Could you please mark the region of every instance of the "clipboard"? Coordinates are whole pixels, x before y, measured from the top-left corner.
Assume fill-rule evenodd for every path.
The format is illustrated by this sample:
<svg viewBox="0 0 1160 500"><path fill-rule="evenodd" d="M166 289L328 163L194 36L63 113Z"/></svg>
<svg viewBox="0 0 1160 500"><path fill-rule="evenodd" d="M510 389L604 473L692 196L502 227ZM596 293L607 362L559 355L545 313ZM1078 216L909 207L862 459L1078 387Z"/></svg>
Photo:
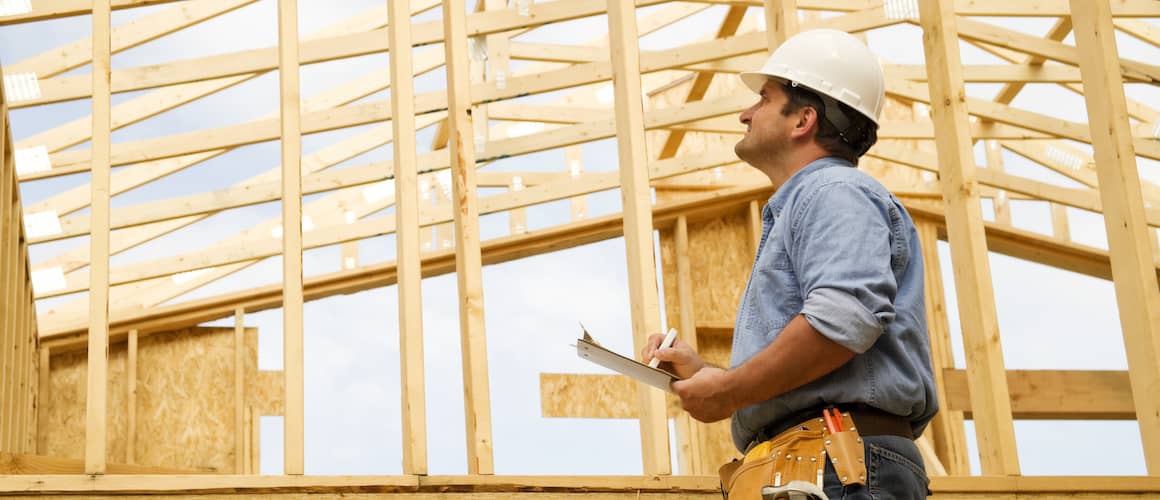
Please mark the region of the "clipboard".
<svg viewBox="0 0 1160 500"><path fill-rule="evenodd" d="M681 379L675 375L660 369L654 368L630 358L622 356L597 344L585 330L583 337L576 340L577 356L646 384L671 393L672 391L670 384Z"/></svg>

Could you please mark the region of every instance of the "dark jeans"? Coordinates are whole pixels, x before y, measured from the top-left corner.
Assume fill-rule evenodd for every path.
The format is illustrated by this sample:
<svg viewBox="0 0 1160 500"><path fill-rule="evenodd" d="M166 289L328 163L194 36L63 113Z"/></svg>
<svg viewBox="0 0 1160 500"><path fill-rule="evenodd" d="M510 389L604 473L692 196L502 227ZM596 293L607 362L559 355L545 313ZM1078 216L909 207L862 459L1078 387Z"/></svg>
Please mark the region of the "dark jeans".
<svg viewBox="0 0 1160 500"><path fill-rule="evenodd" d="M903 437L883 435L863 437L868 478L866 486L856 485L844 488L831 464L827 461L824 480L824 491L830 500L887 500L894 499L905 500L926 498L928 494L928 480L920 453L913 441Z"/></svg>

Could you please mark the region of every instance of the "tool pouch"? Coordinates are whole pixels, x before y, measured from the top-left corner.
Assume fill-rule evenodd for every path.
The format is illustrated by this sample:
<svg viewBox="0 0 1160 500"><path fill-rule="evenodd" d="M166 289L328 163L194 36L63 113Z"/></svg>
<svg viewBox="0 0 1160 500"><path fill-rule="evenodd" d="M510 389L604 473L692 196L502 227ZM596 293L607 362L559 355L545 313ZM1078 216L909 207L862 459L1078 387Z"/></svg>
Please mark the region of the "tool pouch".
<svg viewBox="0 0 1160 500"><path fill-rule="evenodd" d="M865 485L867 481L867 471L865 461L865 446L850 416L846 413L842 415L844 431L831 434L828 430L823 430L825 450L843 486L858 484Z"/></svg>
<svg viewBox="0 0 1160 500"><path fill-rule="evenodd" d="M822 432L818 430L799 428L795 428L781 434L773 439L759 444L749 451L743 461L735 461L722 467L720 471L723 489L728 500L748 500L760 498L762 488L768 486L781 486L796 480L821 484L824 471L825 455Z"/></svg>

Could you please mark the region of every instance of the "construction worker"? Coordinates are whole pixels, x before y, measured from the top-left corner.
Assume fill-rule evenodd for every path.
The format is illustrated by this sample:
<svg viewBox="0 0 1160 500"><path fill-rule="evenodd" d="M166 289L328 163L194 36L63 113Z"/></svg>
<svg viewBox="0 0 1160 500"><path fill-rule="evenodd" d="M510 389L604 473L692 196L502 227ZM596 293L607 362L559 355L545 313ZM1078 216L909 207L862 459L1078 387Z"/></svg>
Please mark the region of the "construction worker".
<svg viewBox="0 0 1160 500"><path fill-rule="evenodd" d="M795 479L816 485L832 498L926 498L928 481L915 441L937 410L925 319L922 253L914 224L900 201L872 177L856 169L858 159L877 141L878 120L884 99L884 77L876 56L857 38L834 29L802 32L778 47L759 71L740 74L742 82L761 97L739 117L748 130L734 148L738 157L766 175L776 190L763 209L763 232L750 277L738 308L729 370L709 365L686 343L678 341L670 348L658 349L663 336L653 335L641 354L645 361L657 357L682 380L671 385L685 410L698 420L711 423L732 416L732 437L737 448L746 454L745 464L767 457L798 463L796 470L775 469L758 484L768 492ZM835 438L850 435L855 450L831 450ZM817 470L801 470L801 459L817 464ZM736 497L730 491L730 498L761 498L759 492ZM837 470L862 462L862 469ZM730 479L723 469L723 485L729 487Z"/></svg>

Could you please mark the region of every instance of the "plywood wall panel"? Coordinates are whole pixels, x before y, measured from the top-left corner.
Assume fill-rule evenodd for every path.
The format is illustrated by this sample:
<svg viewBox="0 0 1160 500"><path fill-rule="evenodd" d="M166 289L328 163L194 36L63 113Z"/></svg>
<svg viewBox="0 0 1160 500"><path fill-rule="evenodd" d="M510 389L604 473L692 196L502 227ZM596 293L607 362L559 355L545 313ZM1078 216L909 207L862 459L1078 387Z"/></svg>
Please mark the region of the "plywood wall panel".
<svg viewBox="0 0 1160 500"><path fill-rule="evenodd" d="M235 465L234 458L233 328L195 328L141 336L138 347L137 432L134 454L135 463L174 469L233 473ZM48 422L43 454L59 458L83 458L86 353L82 351L51 356L48 399L44 408ZM120 343L110 346L108 448L109 462L123 462L127 453L128 411L127 345ZM257 330L250 328L245 331L244 356L246 404L255 408L259 415L282 415L282 372L257 371Z"/></svg>

